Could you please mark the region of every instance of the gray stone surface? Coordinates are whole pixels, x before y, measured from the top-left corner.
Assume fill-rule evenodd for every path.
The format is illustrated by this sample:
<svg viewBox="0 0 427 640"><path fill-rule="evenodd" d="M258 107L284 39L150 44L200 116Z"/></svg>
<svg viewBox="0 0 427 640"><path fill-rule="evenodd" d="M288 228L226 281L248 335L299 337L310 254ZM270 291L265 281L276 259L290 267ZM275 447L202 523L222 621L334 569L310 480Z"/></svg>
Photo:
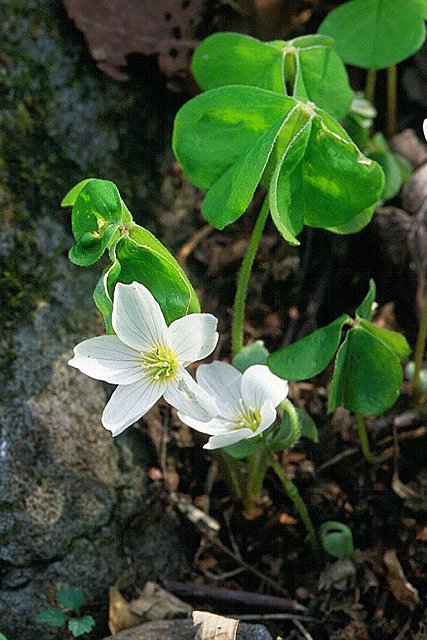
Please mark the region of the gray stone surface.
<svg viewBox="0 0 427 640"><path fill-rule="evenodd" d="M91 638L98 638L105 632L109 587L125 575L137 575L138 583L161 576L181 577L188 568L184 545L178 534L179 521L172 512L163 515L160 500L148 501L145 468L154 462L145 437L136 429L129 429L114 440L101 424L100 417L110 389L66 365L75 343L104 331L92 301L92 293L102 265L86 269L71 266L66 256L72 242L70 235L70 211L58 208L63 195L79 180L91 176L114 179L138 222L150 227L151 196L167 138L165 104L160 115L154 96L156 88L139 81L122 85L104 77L85 56L84 41L68 22L60 0L0 0L0 39L4 45L0 81L0 611L0 631L10 640L45 640L67 636L67 630L55 630L35 623L35 614L55 603L55 594L61 588L82 587L86 593L85 613L95 615L97 624ZM152 503L159 503L158 513L153 515Z"/></svg>
<svg viewBox="0 0 427 640"><path fill-rule="evenodd" d="M194 640L195 634L195 629L191 619L179 619L174 620L151 622L143 624L123 632L104 638L104 640L109 640L114 638L114 640ZM272 640L272 637L265 627L259 624L253 625L245 623L240 623L238 629L237 636L237 640Z"/></svg>

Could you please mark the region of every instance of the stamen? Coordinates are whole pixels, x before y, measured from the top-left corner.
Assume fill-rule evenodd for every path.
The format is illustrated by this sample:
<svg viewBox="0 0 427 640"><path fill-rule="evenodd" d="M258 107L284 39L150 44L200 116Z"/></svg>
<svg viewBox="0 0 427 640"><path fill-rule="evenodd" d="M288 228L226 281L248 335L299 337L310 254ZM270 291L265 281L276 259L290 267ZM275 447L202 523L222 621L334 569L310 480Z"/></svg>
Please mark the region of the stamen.
<svg viewBox="0 0 427 640"><path fill-rule="evenodd" d="M155 349L150 352L142 354L140 359L142 367L149 373L152 380L156 382L165 380L166 378L170 380L174 377L178 369L178 360L175 354L168 348L161 345L156 345Z"/></svg>

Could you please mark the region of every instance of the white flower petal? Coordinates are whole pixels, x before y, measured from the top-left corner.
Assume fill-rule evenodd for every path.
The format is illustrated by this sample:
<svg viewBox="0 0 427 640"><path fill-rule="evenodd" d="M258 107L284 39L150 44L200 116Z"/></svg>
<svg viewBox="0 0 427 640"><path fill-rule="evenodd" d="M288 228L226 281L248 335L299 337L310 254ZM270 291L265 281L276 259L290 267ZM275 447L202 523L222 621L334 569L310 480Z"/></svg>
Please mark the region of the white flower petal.
<svg viewBox="0 0 427 640"><path fill-rule="evenodd" d="M188 426L202 433L210 435L216 435L222 433L227 433L229 429L228 423L225 423L223 419L219 418L214 418L207 422L203 422L199 420L194 419L187 415L178 412L178 416L181 421Z"/></svg>
<svg viewBox="0 0 427 640"><path fill-rule="evenodd" d="M80 342L74 349L74 357L70 360L68 364L93 378L115 384L127 385L138 381L141 377L141 366L138 360L138 352L124 344L120 339L115 336L100 336Z"/></svg>
<svg viewBox="0 0 427 640"><path fill-rule="evenodd" d="M178 319L171 323L168 329L169 344L183 366L202 359L209 355L214 349L218 341L218 333L216 332L217 320L213 315L205 313L193 313Z"/></svg>
<svg viewBox="0 0 427 640"><path fill-rule="evenodd" d="M167 326L161 308L149 290L138 282L127 285L117 282L114 293L112 320L113 328L117 335L126 345L139 351L143 351L159 344L167 346L166 338L167 332Z"/></svg>
<svg viewBox="0 0 427 640"><path fill-rule="evenodd" d="M427 142L427 119L424 119L423 124L423 130L424 136Z"/></svg>
<svg viewBox="0 0 427 640"><path fill-rule="evenodd" d="M241 393L240 389L242 378L242 374L230 364L219 361L215 361L209 364L199 366L196 372L196 377L198 384L213 397L220 410L221 415L226 415L231 419L237 415L241 410L240 401Z"/></svg>
<svg viewBox="0 0 427 640"><path fill-rule="evenodd" d="M168 383L164 393L165 400L185 415L203 422L207 422L218 414L218 409L209 394L204 391L184 368L180 367L175 380Z"/></svg>
<svg viewBox="0 0 427 640"><path fill-rule="evenodd" d="M237 429L237 430L226 433L215 435L212 436L209 440L204 446L205 449L213 450L231 445L248 438L252 436L253 432L247 428Z"/></svg>
<svg viewBox="0 0 427 640"><path fill-rule="evenodd" d="M273 424L277 416L276 410L273 404L270 400L266 400L263 404L260 410L261 418L260 424L258 428L254 431L251 437L255 437L257 436Z"/></svg>
<svg viewBox="0 0 427 640"><path fill-rule="evenodd" d="M266 400L270 400L275 407L288 395L288 382L273 374L266 365L253 365L244 372L241 385L241 392L243 401L247 407L261 408Z"/></svg>
<svg viewBox="0 0 427 640"><path fill-rule="evenodd" d="M147 379L143 379L138 382L129 385L119 386L113 393L103 412L102 421L104 427L111 431L114 436L118 435L144 415L155 403L161 396L164 390L164 384L160 383L154 383Z"/></svg>

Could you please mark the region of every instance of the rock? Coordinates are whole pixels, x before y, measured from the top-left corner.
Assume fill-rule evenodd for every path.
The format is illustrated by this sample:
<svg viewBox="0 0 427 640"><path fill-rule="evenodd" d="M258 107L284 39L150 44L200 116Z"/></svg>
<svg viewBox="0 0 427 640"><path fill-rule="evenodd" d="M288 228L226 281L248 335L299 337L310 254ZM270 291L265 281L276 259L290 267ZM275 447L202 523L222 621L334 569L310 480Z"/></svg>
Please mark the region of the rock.
<svg viewBox="0 0 427 640"><path fill-rule="evenodd" d="M176 619L178 620L159 621L146 623L112 636L108 636L103 640L109 640L114 638L114 640L194 640L195 630L192 620L186 619ZM263 625L255 624L240 623L238 629L236 640L272 640L272 636Z"/></svg>

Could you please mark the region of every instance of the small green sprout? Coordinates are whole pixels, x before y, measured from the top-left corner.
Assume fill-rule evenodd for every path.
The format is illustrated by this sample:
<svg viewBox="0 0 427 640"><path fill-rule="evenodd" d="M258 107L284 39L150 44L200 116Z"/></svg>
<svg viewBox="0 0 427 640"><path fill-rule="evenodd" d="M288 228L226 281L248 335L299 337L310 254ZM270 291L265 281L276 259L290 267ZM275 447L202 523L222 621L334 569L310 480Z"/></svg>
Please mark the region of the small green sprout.
<svg viewBox="0 0 427 640"><path fill-rule="evenodd" d="M89 615L81 616L81 609L84 603L85 596L83 590L79 588L71 588L58 591L57 595L58 607L51 607L39 613L36 617L36 622L53 627L59 628L64 626L67 622L67 628L75 638L90 632L95 625L95 621L93 617ZM0 634L0 640L7 640Z"/></svg>
<svg viewBox="0 0 427 640"><path fill-rule="evenodd" d="M345 524L335 521L327 521L320 526L319 531L320 538L323 549L331 556L338 559L350 558L354 554L353 537L350 528Z"/></svg>

